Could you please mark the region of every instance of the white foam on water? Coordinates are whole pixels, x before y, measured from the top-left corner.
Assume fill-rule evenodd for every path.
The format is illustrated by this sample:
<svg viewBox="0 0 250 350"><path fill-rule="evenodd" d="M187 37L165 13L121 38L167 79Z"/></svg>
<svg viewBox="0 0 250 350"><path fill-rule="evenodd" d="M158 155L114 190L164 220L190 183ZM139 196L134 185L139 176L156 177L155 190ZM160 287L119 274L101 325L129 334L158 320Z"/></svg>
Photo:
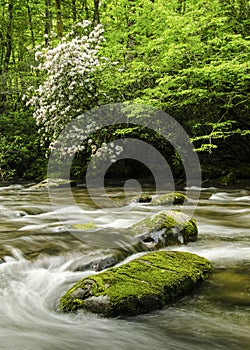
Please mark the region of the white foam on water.
<svg viewBox="0 0 250 350"><path fill-rule="evenodd" d="M228 201L239 201L246 202L250 201L250 197L249 195L245 195L237 196L238 193L234 193L232 194L225 192L217 192L219 193L215 193L210 196L209 200L213 200Z"/></svg>
<svg viewBox="0 0 250 350"><path fill-rule="evenodd" d="M22 211L19 211L13 210L5 206L1 205L0 206L0 218L1 216L4 217L15 218L24 216L25 214L26 216L26 213Z"/></svg>
<svg viewBox="0 0 250 350"><path fill-rule="evenodd" d="M250 201L250 196L241 196L243 197L238 197L233 200L237 201L242 201L246 202Z"/></svg>
<svg viewBox="0 0 250 350"><path fill-rule="evenodd" d="M196 296L188 297L157 312L127 319L108 319L83 312L67 314L58 311L58 303L61 297L75 282L96 272L92 270L80 271L81 266L92 266L88 263L103 256L104 252L95 250L85 251L64 250L65 241L58 242L59 234L54 235L59 226L55 212L51 212L20 218L10 217L10 231L3 230L1 245L8 255L2 257L5 262L0 265L0 350L77 350L81 349L96 350L102 349L137 350L165 349L170 350L210 350L211 348L225 350L246 349L244 341L249 337L245 311L241 308L230 309L228 312L214 304L198 290ZM203 256L212 261L214 268L221 267L247 266L250 255L250 249L247 238L247 229L236 239L240 230L230 226L230 221L249 219L248 192L237 192L228 193L222 191L215 195L223 196L222 205L209 201L203 202L204 207L200 207L194 216L197 220L200 233L196 242L181 246L173 246L166 249L188 251ZM148 213L142 211L139 206L127 206L122 213L103 210L82 209L79 213L74 207L58 209L62 219L62 224L77 223L81 218L81 213L86 214L87 221L96 223L107 230L111 227L118 229L144 218ZM49 238L52 247L62 244L60 252L53 255L41 254L33 260L27 260L20 248L25 252L46 247L45 240ZM32 206L32 197L37 207L37 193L28 196L27 203ZM224 206L224 200L237 203L230 207ZM152 215L166 207L149 209ZM238 204L237 198L244 198L244 207ZM131 255L126 261L132 260L144 252L137 255ZM22 223L21 231L31 231L16 234ZM46 235L39 235L39 230L46 231ZM192 307L188 306L190 300L193 300ZM48 204L47 198L41 205ZM7 198L9 190L3 195ZM21 202L26 203L23 196ZM212 192L214 189L204 189ZM13 195L10 200L14 201ZM18 188L14 189L18 193Z"/></svg>
<svg viewBox="0 0 250 350"><path fill-rule="evenodd" d="M183 189L187 190L202 191L213 191L218 189L215 187L206 187L208 188L204 187L190 186L191 187L186 187Z"/></svg>

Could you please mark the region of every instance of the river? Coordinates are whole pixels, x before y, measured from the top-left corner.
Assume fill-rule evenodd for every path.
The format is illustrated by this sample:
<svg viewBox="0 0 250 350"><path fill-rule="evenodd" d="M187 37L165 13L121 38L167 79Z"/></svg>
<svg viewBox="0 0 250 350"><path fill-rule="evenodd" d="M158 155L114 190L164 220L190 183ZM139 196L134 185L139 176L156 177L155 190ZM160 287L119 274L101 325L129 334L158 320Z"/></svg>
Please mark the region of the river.
<svg viewBox="0 0 250 350"><path fill-rule="evenodd" d="M72 232L67 229L79 220L79 213L66 207L59 219L51 205L47 191L43 189L30 189L22 185L0 186L0 257L4 260L0 265L0 350L29 350L77 350L81 349L148 350L156 349L167 350L197 349L202 350L249 350L250 338L249 318L250 304L250 188L202 188L199 204L194 214L199 228L199 236L198 240L185 246L167 247L171 249L193 252L210 259L215 269L208 280L192 294L161 310L136 317L109 319L83 312L72 314L61 313L57 308L59 298L74 282L94 272L81 268L90 261L102 256L117 239L122 246L122 238L116 239L119 228L128 226L142 218L150 212L159 211L164 208L153 208L149 205L132 202L133 192L130 199L123 203L122 188L108 188L107 192L123 209L122 211L98 209L90 203L84 186L73 189L74 195L89 221L97 225L97 231L104 236L108 246L96 245L90 240L93 229L88 232L76 231ZM153 191L147 188L149 194Z"/></svg>

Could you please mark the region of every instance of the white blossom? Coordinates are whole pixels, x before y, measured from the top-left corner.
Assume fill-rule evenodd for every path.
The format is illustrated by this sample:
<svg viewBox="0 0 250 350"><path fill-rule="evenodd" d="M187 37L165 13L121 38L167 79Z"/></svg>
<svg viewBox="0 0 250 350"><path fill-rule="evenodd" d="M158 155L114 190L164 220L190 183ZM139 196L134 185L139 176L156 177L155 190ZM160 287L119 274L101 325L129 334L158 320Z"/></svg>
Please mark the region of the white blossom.
<svg viewBox="0 0 250 350"><path fill-rule="evenodd" d="M65 124L72 120L80 113L84 112L86 108L92 108L94 100L99 93L96 89L93 80L93 74L100 66L104 59L98 58L100 45L103 40L102 34L104 29L100 24L91 30L91 21L84 21L75 25L72 29L70 33L61 40L56 47L41 49L41 47L36 47L35 58L38 62L36 69L44 73L46 77L41 85L32 93L32 89L28 90L26 95L30 96L27 105L31 105L34 109L33 115L39 128L43 141L50 140L51 145L63 128ZM79 146L71 148L75 149Z"/></svg>

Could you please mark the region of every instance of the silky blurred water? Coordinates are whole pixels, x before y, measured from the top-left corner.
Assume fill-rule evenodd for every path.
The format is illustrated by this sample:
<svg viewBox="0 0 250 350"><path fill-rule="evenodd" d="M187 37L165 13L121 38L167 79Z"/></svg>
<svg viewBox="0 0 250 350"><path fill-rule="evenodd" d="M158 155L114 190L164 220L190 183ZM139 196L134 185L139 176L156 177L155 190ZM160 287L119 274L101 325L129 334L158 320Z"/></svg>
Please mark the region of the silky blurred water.
<svg viewBox="0 0 250 350"><path fill-rule="evenodd" d="M58 311L57 307L59 298L70 286L83 277L96 272L89 270L81 271L81 267L109 252L108 245L96 244L92 237L94 230L96 235L105 235L105 241L113 245L115 239L121 247L125 238L122 229L150 214L156 213L165 208L143 204L137 205L133 200L133 190L124 201L122 188L107 188L107 196L114 199L123 210L119 211L110 209L96 208L90 201L85 187L74 189L74 195L88 221L95 223L96 229L83 232L75 230L72 235L72 225L80 221L79 212L74 212L74 208L65 208L60 220L51 205L47 191L43 189L32 190L23 185L0 186L0 257L4 261L0 266L0 349L76 350L81 349L163 349L203 349L248 350L250 341L249 327L250 295L250 190L246 188L230 189L209 188L201 190L201 198L194 215L199 228L199 240L184 246L169 247L166 249L194 252L211 260L215 270L206 282L192 294L161 310L148 314L135 317L110 319L82 312L75 314L65 314ZM149 194L154 192L148 187ZM185 209L189 212L189 203ZM105 203L105 198L100 199Z"/></svg>

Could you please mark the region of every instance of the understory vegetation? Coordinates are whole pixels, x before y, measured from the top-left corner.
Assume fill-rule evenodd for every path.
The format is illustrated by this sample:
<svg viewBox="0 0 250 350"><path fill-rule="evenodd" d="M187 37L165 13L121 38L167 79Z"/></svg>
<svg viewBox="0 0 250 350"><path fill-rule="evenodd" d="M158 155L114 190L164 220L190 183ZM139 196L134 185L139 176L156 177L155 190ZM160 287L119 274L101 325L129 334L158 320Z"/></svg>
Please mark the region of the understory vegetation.
<svg viewBox="0 0 250 350"><path fill-rule="evenodd" d="M226 175L244 163L243 169L236 174L240 177L247 177L249 146L250 131L249 106L250 2L246 0L172 0L119 0L115 2L94 0L50 0L24 1L7 0L2 2L0 30L0 181L46 178L46 167L50 151L64 126L79 115L96 107L112 103L130 102L154 107L169 114L185 129L198 153L206 177L217 177ZM177 152L157 134L147 129L132 125L121 125L115 128L111 126L100 134L93 135L91 142L87 142L76 154L71 173L74 178L83 178L92 155L106 143L120 138L131 137L147 141L160 151L166 159L177 177L183 177L183 170ZM148 176L147 169L135 161L125 160L112 165L107 175L111 177L123 177L135 173L140 176Z"/></svg>

